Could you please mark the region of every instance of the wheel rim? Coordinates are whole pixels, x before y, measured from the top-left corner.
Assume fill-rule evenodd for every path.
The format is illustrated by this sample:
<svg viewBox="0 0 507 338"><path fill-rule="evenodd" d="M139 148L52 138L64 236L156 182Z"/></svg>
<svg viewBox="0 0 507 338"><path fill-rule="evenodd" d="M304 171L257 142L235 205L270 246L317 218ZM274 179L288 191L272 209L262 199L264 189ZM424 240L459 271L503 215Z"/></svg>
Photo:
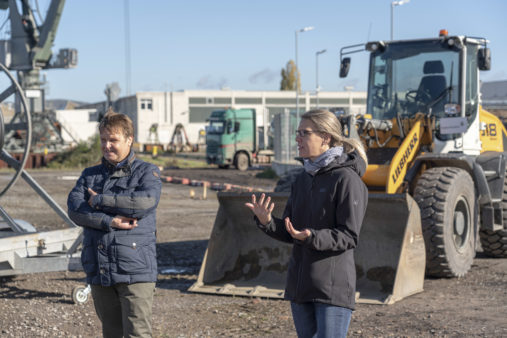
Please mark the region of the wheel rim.
<svg viewBox="0 0 507 338"><path fill-rule="evenodd" d="M465 248L468 241L470 230L470 214L468 205L465 199L462 196L457 202L454 209L453 220L453 241L456 248L458 252L462 252Z"/></svg>
<svg viewBox="0 0 507 338"><path fill-rule="evenodd" d="M79 301L77 302L82 303L86 301L87 297L85 294L84 289L82 291L80 288L80 290L76 292L76 301Z"/></svg>
<svg viewBox="0 0 507 338"><path fill-rule="evenodd" d="M10 73L8 69L4 65L0 63L0 74L4 74L7 78L7 82L11 85L0 94L0 102L4 101L12 95L17 95L20 101L21 112L15 112L20 114L18 117L26 132L25 141L22 158L19 163L19 167L10 179L8 183L0 190L0 197L2 197L9 189L12 185L14 185L20 176L29 156L32 136L31 116L23 90L18 83ZM2 142L2 146L0 149L0 159L4 161L11 156L4 148L4 142ZM2 129L6 127L7 121L4 120L3 113L0 111L2 115ZM6 128L2 133L1 137L4 138L8 135ZM15 121L10 121L14 124Z"/></svg>

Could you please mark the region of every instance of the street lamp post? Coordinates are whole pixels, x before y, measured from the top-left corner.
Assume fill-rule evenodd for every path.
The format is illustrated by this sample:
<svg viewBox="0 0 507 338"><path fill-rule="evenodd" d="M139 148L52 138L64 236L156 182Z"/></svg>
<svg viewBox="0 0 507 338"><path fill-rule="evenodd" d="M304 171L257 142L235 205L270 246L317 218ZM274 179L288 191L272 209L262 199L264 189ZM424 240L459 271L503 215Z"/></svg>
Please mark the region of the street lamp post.
<svg viewBox="0 0 507 338"><path fill-rule="evenodd" d="M300 33L313 30L315 28L312 26L308 26L301 29L295 31L295 56L296 78L296 124L299 120L299 90L300 90L299 86L300 78L299 76L300 74L298 66L298 33ZM289 137L287 145L288 149L287 154L287 162L289 161L291 150L291 138L290 134L291 126L291 115L289 112L288 121L288 126L287 130L289 131Z"/></svg>
<svg viewBox="0 0 507 338"><path fill-rule="evenodd" d="M395 1L392 1L391 4L391 35L390 37L392 41L394 39L393 35L394 27L393 29L394 23L394 7L396 6L400 6L402 5L410 2L410 0L399 0Z"/></svg>
<svg viewBox="0 0 507 338"><path fill-rule="evenodd" d="M296 123L298 123L299 119L299 90L300 90L299 86L300 78L298 75L300 75L299 69L298 66L298 33L303 32L314 30L314 26L309 26L295 31L295 64L297 73L296 74Z"/></svg>
<svg viewBox="0 0 507 338"><path fill-rule="evenodd" d="M326 51L326 49L322 49L324 50L317 51L316 54L316 107L318 110L319 106L319 94L320 88L319 83L319 79L318 74L319 76L318 57L319 55L325 53Z"/></svg>

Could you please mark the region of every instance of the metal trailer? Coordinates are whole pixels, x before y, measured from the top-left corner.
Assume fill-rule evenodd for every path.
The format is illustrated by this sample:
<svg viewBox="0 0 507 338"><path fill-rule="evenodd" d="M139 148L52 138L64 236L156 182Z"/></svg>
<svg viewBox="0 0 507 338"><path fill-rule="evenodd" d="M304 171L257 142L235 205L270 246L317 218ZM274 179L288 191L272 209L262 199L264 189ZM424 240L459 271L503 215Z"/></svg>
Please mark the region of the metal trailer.
<svg viewBox="0 0 507 338"><path fill-rule="evenodd" d="M82 241L82 229L75 224L67 215L67 214L35 180L25 170L21 168L20 163L10 156L6 151L2 150L0 158L21 173L21 176L29 185L67 224L68 228L58 230L39 232L30 224L22 220L14 219L0 206L0 214L4 221L0 225L0 276L8 276L31 273L58 271L71 271L82 270L78 249ZM89 287L78 287L74 289L72 297L75 303L85 303L88 299Z"/></svg>
<svg viewBox="0 0 507 338"><path fill-rule="evenodd" d="M24 167L30 155L30 146L32 142L32 134L31 115L23 90L4 65L0 63L0 80L6 81L11 84L4 91L0 92L0 104L13 96L16 102L20 102L19 108L9 122L5 122L3 113L0 108L0 160L6 163L11 170L12 176L7 179L7 183L0 191L0 198L4 196L20 177L46 202L67 225L67 229L43 232L39 232L31 225L24 221L13 219L0 204L0 216L4 222L0 224L0 276L9 276L28 273L70 270L76 270L81 268L79 257L77 250L82 241L81 229L69 218L67 214L35 180L29 174ZM23 139L24 148L21 160L15 159L4 147L5 142L4 138L14 134ZM89 288L78 288L73 293L74 302L81 303L87 300Z"/></svg>

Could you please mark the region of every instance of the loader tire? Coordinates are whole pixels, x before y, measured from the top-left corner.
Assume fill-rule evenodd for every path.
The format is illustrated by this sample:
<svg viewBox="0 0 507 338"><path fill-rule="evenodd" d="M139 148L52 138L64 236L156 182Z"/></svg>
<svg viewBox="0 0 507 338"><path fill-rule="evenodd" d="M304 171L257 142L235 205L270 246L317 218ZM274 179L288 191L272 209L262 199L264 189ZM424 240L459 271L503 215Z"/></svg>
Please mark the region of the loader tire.
<svg viewBox="0 0 507 338"><path fill-rule="evenodd" d="M482 247L484 253L489 256L499 258L507 258L507 170L505 176L501 206L502 204L503 230L491 231L493 230L480 230L479 234Z"/></svg>
<svg viewBox="0 0 507 338"><path fill-rule="evenodd" d="M475 228L476 223L475 208L475 192L474 183L468 173L461 169L453 167L438 167L429 169L423 173L417 182L414 197L420 207L424 240L426 249L426 275L440 277L460 277L465 275L471 267L475 254Z"/></svg>

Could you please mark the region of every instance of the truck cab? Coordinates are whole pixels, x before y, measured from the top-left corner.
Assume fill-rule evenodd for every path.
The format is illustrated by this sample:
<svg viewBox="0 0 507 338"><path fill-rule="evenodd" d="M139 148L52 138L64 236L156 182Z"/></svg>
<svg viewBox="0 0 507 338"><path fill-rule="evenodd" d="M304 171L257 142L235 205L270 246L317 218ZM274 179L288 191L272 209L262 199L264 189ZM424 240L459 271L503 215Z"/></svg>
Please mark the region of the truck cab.
<svg viewBox="0 0 507 338"><path fill-rule="evenodd" d="M255 123L256 113L254 109L227 109L223 110L213 111L208 121L206 136L206 159L208 164L216 164L223 169L233 165L240 170L247 170L253 155L257 151L256 127Z"/></svg>

